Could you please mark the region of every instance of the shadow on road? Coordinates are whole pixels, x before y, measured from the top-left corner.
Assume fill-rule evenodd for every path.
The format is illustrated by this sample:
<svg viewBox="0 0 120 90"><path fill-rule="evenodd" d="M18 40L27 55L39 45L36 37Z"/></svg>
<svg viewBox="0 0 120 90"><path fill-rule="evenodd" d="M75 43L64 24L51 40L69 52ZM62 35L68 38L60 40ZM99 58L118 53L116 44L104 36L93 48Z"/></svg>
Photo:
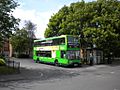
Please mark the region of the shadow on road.
<svg viewBox="0 0 120 90"><path fill-rule="evenodd" d="M112 67L119 66L120 66L120 60L116 60L118 61L114 61L110 64L107 64Z"/></svg>
<svg viewBox="0 0 120 90"><path fill-rule="evenodd" d="M14 84L15 83L28 83L36 81L41 81L53 79L57 79L60 78L58 79L66 78L70 78L74 76L76 76L79 74L77 73L70 73L69 71L58 69L31 69L21 68L20 72L19 74L5 75L0 76L0 87L4 87L2 86L7 87L10 85L10 86Z"/></svg>

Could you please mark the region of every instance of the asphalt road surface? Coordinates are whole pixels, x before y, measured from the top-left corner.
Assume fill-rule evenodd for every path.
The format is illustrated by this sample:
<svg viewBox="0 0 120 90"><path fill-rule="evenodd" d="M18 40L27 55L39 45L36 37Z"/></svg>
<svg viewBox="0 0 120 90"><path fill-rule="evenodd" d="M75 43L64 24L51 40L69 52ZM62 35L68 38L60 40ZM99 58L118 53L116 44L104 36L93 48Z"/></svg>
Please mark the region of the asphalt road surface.
<svg viewBox="0 0 120 90"><path fill-rule="evenodd" d="M87 66L70 68L62 67L58 67L51 65L36 63L34 63L32 59L15 59L13 60L17 61L21 63L21 71L19 74L7 75L1 75L0 78L0 90L120 90L120 65L119 63L115 63L111 65L101 65Z"/></svg>

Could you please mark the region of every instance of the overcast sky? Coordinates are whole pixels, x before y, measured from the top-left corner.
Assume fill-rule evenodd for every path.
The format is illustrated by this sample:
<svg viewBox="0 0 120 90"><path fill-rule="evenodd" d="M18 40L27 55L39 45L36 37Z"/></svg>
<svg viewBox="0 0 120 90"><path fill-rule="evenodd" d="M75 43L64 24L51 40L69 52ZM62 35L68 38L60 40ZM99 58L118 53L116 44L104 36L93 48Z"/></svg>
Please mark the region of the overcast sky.
<svg viewBox="0 0 120 90"><path fill-rule="evenodd" d="M13 14L16 18L20 18L21 20L20 28L22 28L24 24L23 23L24 20L29 20L33 22L33 23L37 25L37 29L35 33L36 37L39 38L44 38L44 32L46 28L50 18L53 13L57 13L59 9L63 7L64 5L68 5L67 6L74 2L81 1L79 0L17 0L17 1L20 5L21 6L17 7L13 13ZM93 1L91 0L84 0L87 1Z"/></svg>

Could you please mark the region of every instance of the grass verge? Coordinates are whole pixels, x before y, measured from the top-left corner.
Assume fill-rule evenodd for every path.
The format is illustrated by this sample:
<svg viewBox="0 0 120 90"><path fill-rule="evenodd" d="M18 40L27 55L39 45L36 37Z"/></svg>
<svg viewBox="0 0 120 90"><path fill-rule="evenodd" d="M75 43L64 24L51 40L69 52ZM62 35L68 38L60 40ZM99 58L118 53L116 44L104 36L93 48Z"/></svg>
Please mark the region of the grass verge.
<svg viewBox="0 0 120 90"><path fill-rule="evenodd" d="M5 66L0 66L0 75L4 75L13 74L17 72L17 70L13 68Z"/></svg>

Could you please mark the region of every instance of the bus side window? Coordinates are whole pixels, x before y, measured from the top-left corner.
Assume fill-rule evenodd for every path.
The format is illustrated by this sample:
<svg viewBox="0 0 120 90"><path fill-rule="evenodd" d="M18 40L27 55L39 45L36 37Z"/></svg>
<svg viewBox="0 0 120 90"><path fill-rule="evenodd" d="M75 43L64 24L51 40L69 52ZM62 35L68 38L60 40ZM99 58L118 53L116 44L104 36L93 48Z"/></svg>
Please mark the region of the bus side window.
<svg viewBox="0 0 120 90"><path fill-rule="evenodd" d="M36 56L40 56L40 51L36 51Z"/></svg>
<svg viewBox="0 0 120 90"><path fill-rule="evenodd" d="M60 40L59 38L59 43L60 45L64 45L65 43L65 38L61 38Z"/></svg>
<svg viewBox="0 0 120 90"><path fill-rule="evenodd" d="M51 51L46 51L46 57L51 57Z"/></svg>
<svg viewBox="0 0 120 90"><path fill-rule="evenodd" d="M39 45L39 42L35 42L34 45L35 47Z"/></svg>
<svg viewBox="0 0 120 90"><path fill-rule="evenodd" d="M61 58L66 58L66 54L65 51L61 51Z"/></svg>
<svg viewBox="0 0 120 90"><path fill-rule="evenodd" d="M58 45L59 43L58 39L54 39L52 45Z"/></svg>

